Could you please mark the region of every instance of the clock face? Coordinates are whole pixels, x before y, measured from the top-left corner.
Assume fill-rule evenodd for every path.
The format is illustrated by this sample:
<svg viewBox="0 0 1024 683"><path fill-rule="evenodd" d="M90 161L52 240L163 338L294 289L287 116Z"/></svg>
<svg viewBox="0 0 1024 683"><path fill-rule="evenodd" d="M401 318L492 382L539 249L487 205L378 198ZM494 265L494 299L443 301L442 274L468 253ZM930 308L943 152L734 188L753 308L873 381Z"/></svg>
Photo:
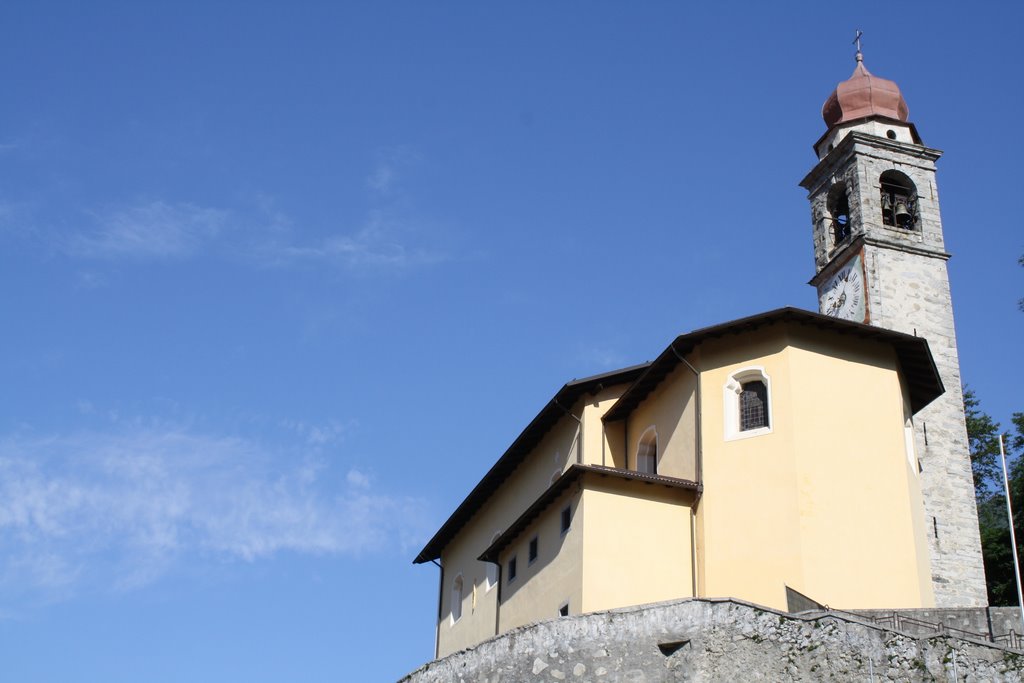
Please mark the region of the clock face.
<svg viewBox="0 0 1024 683"><path fill-rule="evenodd" d="M860 322L865 321L865 289L861 266L861 259L859 255L852 259L842 267L819 288L819 306L822 313L835 317Z"/></svg>

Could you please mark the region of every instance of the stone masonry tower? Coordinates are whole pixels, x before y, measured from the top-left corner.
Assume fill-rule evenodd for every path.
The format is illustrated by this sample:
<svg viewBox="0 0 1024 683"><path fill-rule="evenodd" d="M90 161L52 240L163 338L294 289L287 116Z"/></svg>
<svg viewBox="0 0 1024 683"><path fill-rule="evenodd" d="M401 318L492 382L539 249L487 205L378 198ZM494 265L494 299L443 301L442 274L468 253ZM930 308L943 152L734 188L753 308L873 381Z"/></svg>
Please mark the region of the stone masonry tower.
<svg viewBox="0 0 1024 683"><path fill-rule="evenodd" d="M942 152L923 145L914 125L908 121L908 107L895 83L869 74L858 48L856 69L850 79L840 83L824 104L822 114L828 129L814 146L819 162L800 184L808 191L812 210L815 274L810 283L818 289L820 312L927 338L946 392L913 419L906 416L908 458L919 470L930 548L933 587L938 607L984 606L987 602L985 581L965 423L960 374L946 261L950 255L945 251L934 165Z"/></svg>

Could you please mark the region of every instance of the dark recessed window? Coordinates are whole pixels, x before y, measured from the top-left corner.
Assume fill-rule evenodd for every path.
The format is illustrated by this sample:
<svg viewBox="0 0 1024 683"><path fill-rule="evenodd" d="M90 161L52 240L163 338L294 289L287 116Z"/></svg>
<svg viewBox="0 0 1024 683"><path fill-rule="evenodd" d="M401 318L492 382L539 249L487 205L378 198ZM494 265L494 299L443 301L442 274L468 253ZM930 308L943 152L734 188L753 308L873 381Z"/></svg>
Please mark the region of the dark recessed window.
<svg viewBox="0 0 1024 683"><path fill-rule="evenodd" d="M564 533L569 530L571 522L571 506L566 506L561 512L561 532Z"/></svg>
<svg viewBox="0 0 1024 683"><path fill-rule="evenodd" d="M743 383L740 398L740 430L745 431L768 427L767 390L765 383L758 380Z"/></svg>
<svg viewBox="0 0 1024 683"><path fill-rule="evenodd" d="M851 233L849 200L846 191L845 183L837 183L830 189L827 199L827 208L832 220L833 244L837 245L850 237Z"/></svg>
<svg viewBox="0 0 1024 683"><path fill-rule="evenodd" d="M569 615L569 607L568 602L559 608L558 612L559 616L564 617Z"/></svg>
<svg viewBox="0 0 1024 683"><path fill-rule="evenodd" d="M517 557L512 557L508 562L508 582L511 582L515 580L517 575Z"/></svg>
<svg viewBox="0 0 1024 683"><path fill-rule="evenodd" d="M886 134L889 139L895 140L897 136L895 131L891 129L889 130L888 130Z"/></svg>
<svg viewBox="0 0 1024 683"><path fill-rule="evenodd" d="M530 540L528 548L528 562L531 563L537 559L538 555L539 541L536 536Z"/></svg>
<svg viewBox="0 0 1024 683"><path fill-rule="evenodd" d="M883 173L880 178L880 186L883 223L888 226L911 230L915 228L918 217L918 199L916 189L909 177L898 171L890 170Z"/></svg>

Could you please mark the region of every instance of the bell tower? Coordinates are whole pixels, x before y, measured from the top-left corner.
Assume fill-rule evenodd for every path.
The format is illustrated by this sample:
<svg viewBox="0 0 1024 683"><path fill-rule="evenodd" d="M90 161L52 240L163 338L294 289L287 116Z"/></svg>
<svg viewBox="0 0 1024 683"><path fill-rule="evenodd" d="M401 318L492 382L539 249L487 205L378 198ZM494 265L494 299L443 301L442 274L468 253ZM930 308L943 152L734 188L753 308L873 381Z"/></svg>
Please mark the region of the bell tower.
<svg viewBox="0 0 1024 683"><path fill-rule="evenodd" d="M908 116L909 110L896 83L872 75L864 65L858 36L855 71L825 101L822 114L828 129L814 146L819 161L800 184L808 191L811 208L815 274L809 283L817 288L821 313L927 338L946 392L912 419L907 411L908 457L917 464L929 537L932 582L938 608L987 605L986 589L967 437L950 291L936 179L936 163L942 152L925 146Z"/></svg>

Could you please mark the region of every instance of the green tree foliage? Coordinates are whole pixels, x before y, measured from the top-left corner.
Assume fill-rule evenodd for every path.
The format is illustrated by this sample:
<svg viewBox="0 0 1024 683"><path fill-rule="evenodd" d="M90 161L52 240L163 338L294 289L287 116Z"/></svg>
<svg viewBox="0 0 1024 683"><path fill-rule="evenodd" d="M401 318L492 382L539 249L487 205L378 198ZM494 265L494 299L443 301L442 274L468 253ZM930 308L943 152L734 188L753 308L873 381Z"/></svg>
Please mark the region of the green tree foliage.
<svg viewBox="0 0 1024 683"><path fill-rule="evenodd" d="M995 491L1002 491L1002 480L998 436L1000 427L991 417L980 410L980 403L972 389L965 388L963 396L964 398L965 414L976 497L979 505Z"/></svg>
<svg viewBox="0 0 1024 683"><path fill-rule="evenodd" d="M1016 605L1017 599L1013 559L1010 547L1010 537L999 456L998 436L1001 431L1000 425L980 410L980 402L971 390L964 390L965 414L970 448L989 601L989 605ZM1011 499L1014 503L1014 529L1018 543L1018 554L1024 558L1024 464L1024 459L1015 456L1024 453L1024 413L1015 413L1012 418L1014 433L1003 439L1008 458Z"/></svg>

